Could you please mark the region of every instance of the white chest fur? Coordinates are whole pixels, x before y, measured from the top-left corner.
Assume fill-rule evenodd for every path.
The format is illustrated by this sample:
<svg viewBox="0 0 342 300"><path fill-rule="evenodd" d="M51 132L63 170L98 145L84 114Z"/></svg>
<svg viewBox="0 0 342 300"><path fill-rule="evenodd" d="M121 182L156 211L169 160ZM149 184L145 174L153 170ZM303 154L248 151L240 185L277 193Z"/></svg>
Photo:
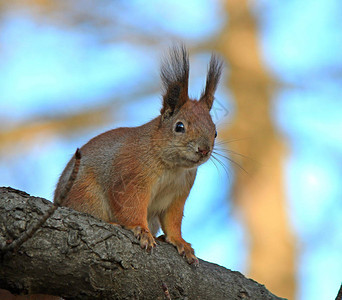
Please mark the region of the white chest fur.
<svg viewBox="0 0 342 300"><path fill-rule="evenodd" d="M194 178L196 173L196 169L189 170L179 169L175 171L166 171L161 175L152 188L151 196L148 211L148 216L154 216L158 215L169 207L173 200L177 199L180 196L188 193L192 186Z"/></svg>

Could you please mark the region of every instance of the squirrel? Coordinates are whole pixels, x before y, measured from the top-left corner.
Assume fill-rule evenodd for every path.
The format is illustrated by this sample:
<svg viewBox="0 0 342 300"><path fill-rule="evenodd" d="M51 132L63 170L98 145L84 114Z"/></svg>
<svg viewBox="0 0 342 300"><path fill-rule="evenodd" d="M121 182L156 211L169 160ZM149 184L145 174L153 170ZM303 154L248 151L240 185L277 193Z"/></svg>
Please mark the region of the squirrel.
<svg viewBox="0 0 342 300"><path fill-rule="evenodd" d="M101 134L93 138L81 148L82 157L77 178L61 205L92 215L105 221L131 230L140 242L141 247L150 250L156 246L155 237L161 226L164 233L164 240L177 248L179 254L185 257L189 264L199 265L198 260L191 245L182 238L181 227L184 205L195 180L198 166L207 161L212 153L217 132L210 114L214 99L214 94L222 72L222 62L216 55L212 55L209 63L205 89L198 100L190 99L188 95L189 69L189 55L183 44L171 47L169 54L162 62L160 73L163 87L162 106L159 116L147 123L137 127L117 128ZM55 192L54 201L59 198L67 183L75 163L75 154L68 163L59 179Z"/></svg>

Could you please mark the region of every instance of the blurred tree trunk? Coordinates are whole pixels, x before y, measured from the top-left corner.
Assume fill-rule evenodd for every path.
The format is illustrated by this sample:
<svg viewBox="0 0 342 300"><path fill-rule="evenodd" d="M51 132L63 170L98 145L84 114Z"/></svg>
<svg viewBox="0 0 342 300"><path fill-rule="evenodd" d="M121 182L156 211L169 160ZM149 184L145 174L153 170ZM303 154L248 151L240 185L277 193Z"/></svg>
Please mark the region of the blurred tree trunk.
<svg viewBox="0 0 342 300"><path fill-rule="evenodd" d="M283 297L294 299L295 295L295 279L296 275L295 266L295 240L290 227L288 218L283 173L283 165L286 153L284 145L272 122L271 79L264 66L259 48L257 26L256 21L249 9L247 0L226 0L226 6L228 21L221 37L220 50L227 61L230 69L228 84L236 103L236 112L233 125L224 132L224 139L243 139L229 145L229 149L249 157L243 160L233 159L246 168L248 175L237 168L235 173L234 198L237 208L242 214L249 237L250 248L249 265L249 276L264 284L273 292Z"/></svg>

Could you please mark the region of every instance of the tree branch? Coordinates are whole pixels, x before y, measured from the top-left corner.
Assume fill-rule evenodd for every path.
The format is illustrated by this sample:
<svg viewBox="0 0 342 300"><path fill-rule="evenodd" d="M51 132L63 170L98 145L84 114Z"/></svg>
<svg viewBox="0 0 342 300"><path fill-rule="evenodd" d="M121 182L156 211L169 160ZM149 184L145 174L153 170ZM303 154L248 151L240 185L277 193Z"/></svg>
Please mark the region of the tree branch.
<svg viewBox="0 0 342 300"><path fill-rule="evenodd" d="M88 215L63 207L57 210L34 235L15 251L0 252L0 288L19 294L44 294L57 295L67 299L231 299L281 299L272 294L263 286L241 274L201 260L198 268L187 264L172 245L158 241L158 245L151 254L140 248L139 243L130 231L111 225ZM32 223L36 223L53 204L42 198L32 197L26 193L9 188L0 188L0 249L4 249L6 241L15 239L22 235Z"/></svg>
<svg viewBox="0 0 342 300"><path fill-rule="evenodd" d="M74 166L68 181L63 191L60 196L56 199L54 204L46 211L42 218L40 218L38 222L29 228L20 236L16 239L9 243L10 239L5 246L0 248L3 253L7 251L16 251L18 247L19 247L25 242L32 237L35 233L46 221L56 210L61 204L68 194L77 176L79 170L81 155L79 148L76 149L75 156L75 161Z"/></svg>

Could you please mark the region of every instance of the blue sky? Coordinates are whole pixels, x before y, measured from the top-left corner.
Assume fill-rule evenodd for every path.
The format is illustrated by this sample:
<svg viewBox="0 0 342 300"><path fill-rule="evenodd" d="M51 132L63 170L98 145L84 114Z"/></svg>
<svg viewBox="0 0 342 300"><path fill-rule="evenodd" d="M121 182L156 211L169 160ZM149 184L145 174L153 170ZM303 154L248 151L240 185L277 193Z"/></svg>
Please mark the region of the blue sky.
<svg viewBox="0 0 342 300"><path fill-rule="evenodd" d="M273 113L274 122L288 143L289 155L284 168L291 221L299 240L298 299L334 299L342 279L342 206L341 202L342 162L342 111L340 78L342 37L340 33L342 8L340 1L309 0L280 2L263 0L252 7L260 21L261 45L265 62L273 74L280 79L284 86L278 90L274 98ZM116 43L101 43L93 31L78 27L70 29L47 21L38 21L29 10L12 10L2 15L0 42L0 125L5 128L32 118L62 112L70 112L89 107L94 107L113 95L123 97L129 91L158 80L158 67L162 49L139 48L123 40ZM183 231L186 239L192 243L199 257L242 272L246 270L247 242L243 226L226 201L228 190L225 186L232 183L233 177L209 162L199 169L199 174L186 207ZM52 199L53 191L59 175L75 149L100 132L119 125L133 126L144 123L157 115L160 108L160 96L154 93L122 108L120 122L93 129L71 138L41 136L32 148L18 145L12 153L0 159L0 185L21 189L33 195ZM133 3L140 9L129 10L121 16L127 24L138 25L147 33L160 27L193 45L219 32L225 21L218 1L154 1L154 5L144 6L140 0ZM190 93L196 96L204 83L205 72L209 54L205 53L191 57L196 76L191 77ZM232 115L234 106L228 90L220 87L217 97L227 110L228 114L220 112L217 122L227 124ZM207 218L208 211L214 213L216 218ZM97 13L114 14L114 9Z"/></svg>
<svg viewBox="0 0 342 300"><path fill-rule="evenodd" d="M342 143L342 105L340 100L341 90L340 79L335 75L341 67L341 55L342 37L339 33L341 26L341 3L337 1L291 1L283 3L268 1L262 19L262 35L264 58L272 71L290 88L281 89L275 98L274 111L274 119L280 130L287 139L290 149L290 155L285 170L290 215L294 229L299 239L299 299L334 299L342 278L342 220L341 189L342 170L341 165Z"/></svg>

